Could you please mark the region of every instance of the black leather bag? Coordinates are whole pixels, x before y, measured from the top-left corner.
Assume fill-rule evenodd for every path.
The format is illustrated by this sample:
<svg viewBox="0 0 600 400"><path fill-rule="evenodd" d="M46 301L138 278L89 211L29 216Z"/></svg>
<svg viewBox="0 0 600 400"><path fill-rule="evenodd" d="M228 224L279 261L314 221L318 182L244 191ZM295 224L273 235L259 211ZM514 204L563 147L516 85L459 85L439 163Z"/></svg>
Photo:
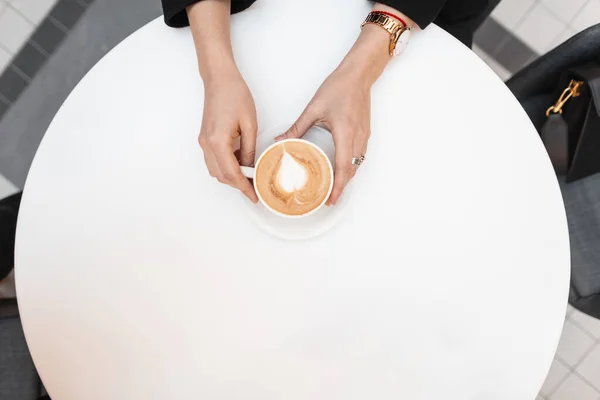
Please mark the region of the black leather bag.
<svg viewBox="0 0 600 400"><path fill-rule="evenodd" d="M540 135L558 175L565 175L565 182L572 182L600 172L600 62L594 62L572 68L563 74L554 93L554 97L558 101L546 111L547 119L540 131Z"/></svg>
<svg viewBox="0 0 600 400"><path fill-rule="evenodd" d="M574 307L589 315L600 319L600 173L567 184L564 179L558 179L562 192L569 223L571 253L571 279L569 301ZM560 95L572 78L564 73L592 63L596 63L600 56L600 23L587 29L538 59L513 76L506 84L523 107L539 132L547 121L545 113L550 105L555 104ZM567 112L565 107L565 121L573 117L571 111ZM583 142L580 143L582 151L592 148ZM571 159L571 168L582 161ZM580 133L580 139L587 140L588 134ZM585 97L580 97L581 103L585 110ZM595 158L600 158L600 152L595 150ZM593 101L596 106L600 103L597 97ZM581 152L581 156L587 159L588 155ZM600 136L596 129L595 136Z"/></svg>

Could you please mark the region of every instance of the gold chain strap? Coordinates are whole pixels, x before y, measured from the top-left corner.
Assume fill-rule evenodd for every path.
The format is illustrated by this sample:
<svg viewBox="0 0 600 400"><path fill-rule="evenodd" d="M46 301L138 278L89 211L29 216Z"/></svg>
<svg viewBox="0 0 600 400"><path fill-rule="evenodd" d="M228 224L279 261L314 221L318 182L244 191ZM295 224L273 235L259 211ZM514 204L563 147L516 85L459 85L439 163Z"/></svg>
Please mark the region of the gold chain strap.
<svg viewBox="0 0 600 400"><path fill-rule="evenodd" d="M568 87L563 91L560 97L557 102L546 111L547 118L552 113L556 114L557 113L562 114L563 112L562 108L570 98L577 98L580 94L580 89L584 82L582 81L571 80Z"/></svg>

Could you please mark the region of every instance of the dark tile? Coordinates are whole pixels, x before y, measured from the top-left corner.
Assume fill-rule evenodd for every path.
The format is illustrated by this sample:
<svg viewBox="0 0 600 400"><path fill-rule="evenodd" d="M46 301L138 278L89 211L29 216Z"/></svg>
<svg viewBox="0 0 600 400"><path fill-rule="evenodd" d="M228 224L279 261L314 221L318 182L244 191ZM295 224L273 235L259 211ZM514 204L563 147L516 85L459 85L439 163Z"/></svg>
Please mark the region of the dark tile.
<svg viewBox="0 0 600 400"><path fill-rule="evenodd" d="M534 51L521 41L514 36L511 36L498 52L494 58L511 73L515 73L530 62L536 55Z"/></svg>
<svg viewBox="0 0 600 400"><path fill-rule="evenodd" d="M35 43L48 54L52 54L65 37L66 36L65 32L58 27L52 20L47 18L37 29L29 40Z"/></svg>
<svg viewBox="0 0 600 400"><path fill-rule="evenodd" d="M90 5L95 1L93 0L76 0L80 3L85 7L87 8Z"/></svg>
<svg viewBox="0 0 600 400"><path fill-rule="evenodd" d="M77 22L85 10L84 6L75 0L60 0L50 13L50 16L57 20L61 24L69 31Z"/></svg>
<svg viewBox="0 0 600 400"><path fill-rule="evenodd" d="M491 56L495 56L501 44L505 42L511 34L502 26L492 18L487 18L477 31L475 32L474 39L474 44Z"/></svg>
<svg viewBox="0 0 600 400"><path fill-rule="evenodd" d="M8 67L0 77L0 93L8 100L14 103L25 89L28 85L29 82L22 76L13 69L14 68Z"/></svg>
<svg viewBox="0 0 600 400"><path fill-rule="evenodd" d="M19 52L14 59L12 63L13 65L30 78L33 78L45 62L47 57L40 51L30 43L27 43Z"/></svg>
<svg viewBox="0 0 600 400"><path fill-rule="evenodd" d="M0 97L0 121L4 115L8 110L10 107L10 105L2 99Z"/></svg>

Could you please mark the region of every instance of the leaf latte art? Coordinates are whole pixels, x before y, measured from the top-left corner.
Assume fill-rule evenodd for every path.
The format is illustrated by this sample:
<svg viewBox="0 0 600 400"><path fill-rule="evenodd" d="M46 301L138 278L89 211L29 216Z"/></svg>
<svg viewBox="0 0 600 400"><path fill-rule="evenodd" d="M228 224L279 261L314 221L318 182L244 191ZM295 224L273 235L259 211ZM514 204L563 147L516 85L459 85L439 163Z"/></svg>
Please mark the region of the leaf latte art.
<svg viewBox="0 0 600 400"><path fill-rule="evenodd" d="M256 170L256 186L260 196L267 205L279 213L292 216L300 216L308 213L320 206L327 198L332 178L328 161L320 151L309 144L298 141L285 141L271 149L263 155Z"/></svg>

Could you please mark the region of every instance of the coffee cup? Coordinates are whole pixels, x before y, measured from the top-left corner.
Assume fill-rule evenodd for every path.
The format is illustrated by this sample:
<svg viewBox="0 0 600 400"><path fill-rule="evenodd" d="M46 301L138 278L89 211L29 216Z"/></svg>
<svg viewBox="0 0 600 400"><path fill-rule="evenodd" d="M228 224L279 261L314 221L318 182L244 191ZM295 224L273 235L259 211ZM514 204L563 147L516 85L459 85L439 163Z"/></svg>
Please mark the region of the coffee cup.
<svg viewBox="0 0 600 400"><path fill-rule="evenodd" d="M241 167L242 174L246 177L253 180L254 188L261 204L272 213L285 218L302 218L313 214L323 207L330 196L333 188L334 178L334 170L330 160L322 149L313 143L302 139L285 139L269 146L258 158L254 167Z"/></svg>

